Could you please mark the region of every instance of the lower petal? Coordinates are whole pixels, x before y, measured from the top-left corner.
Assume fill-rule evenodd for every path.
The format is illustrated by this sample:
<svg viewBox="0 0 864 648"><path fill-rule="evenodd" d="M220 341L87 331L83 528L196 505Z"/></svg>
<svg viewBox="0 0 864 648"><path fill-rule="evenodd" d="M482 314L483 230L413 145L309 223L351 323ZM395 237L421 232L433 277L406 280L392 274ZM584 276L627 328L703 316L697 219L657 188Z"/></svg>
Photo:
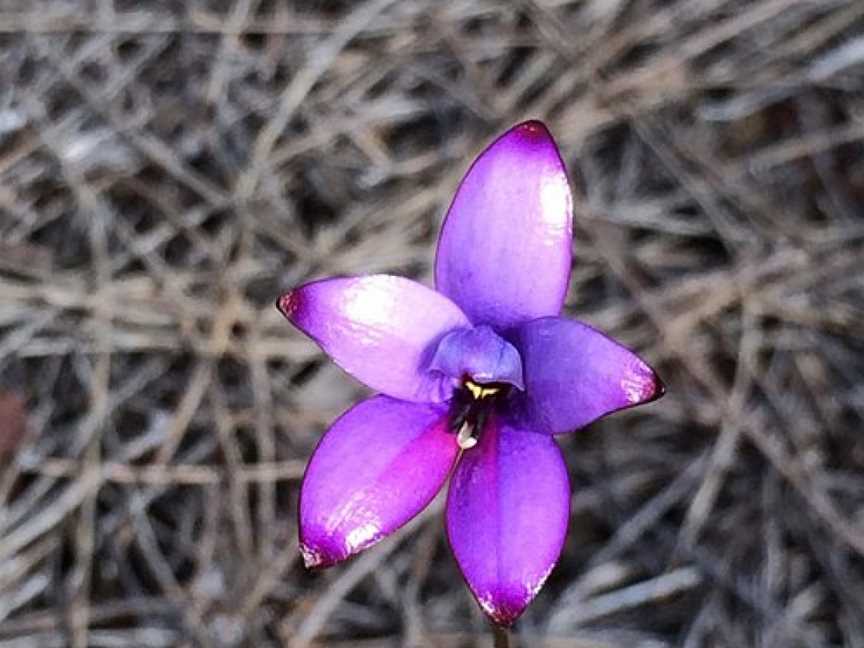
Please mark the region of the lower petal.
<svg viewBox="0 0 864 648"><path fill-rule="evenodd" d="M496 623L502 625L511 625L536 595L557 561L563 546L569 518L569 481L563 457L553 438L516 428L497 417L490 419L480 436L478 445L464 453L451 480L447 504L447 532L454 555L471 590L484 612Z"/></svg>
<svg viewBox="0 0 864 648"><path fill-rule="evenodd" d="M338 562L374 544L403 525L425 508L443 485L456 458L458 449L455 437L447 428L447 406L404 402L384 396L376 396L351 408L336 421L321 440L306 469L300 495L300 547L307 567L326 567Z"/></svg>

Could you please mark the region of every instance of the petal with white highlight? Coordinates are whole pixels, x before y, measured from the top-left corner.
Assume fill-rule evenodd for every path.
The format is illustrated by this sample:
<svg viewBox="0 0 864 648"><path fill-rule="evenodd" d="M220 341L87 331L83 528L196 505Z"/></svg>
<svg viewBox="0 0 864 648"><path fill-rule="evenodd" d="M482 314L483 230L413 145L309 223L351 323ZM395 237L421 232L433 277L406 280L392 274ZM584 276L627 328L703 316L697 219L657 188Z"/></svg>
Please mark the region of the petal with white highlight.
<svg viewBox="0 0 864 648"><path fill-rule="evenodd" d="M307 567L325 567L341 561L374 544L403 525L420 512L435 496L445 481L458 453L455 435L447 429L447 406L399 401L385 396L377 396L356 405L340 417L322 438L309 463L302 483L300 499L300 532L301 550Z"/></svg>
<svg viewBox="0 0 864 648"><path fill-rule="evenodd" d="M527 320L560 313L570 277L572 236L572 199L565 168L555 143L546 127L538 121L529 121L513 127L482 152L468 171L453 200L441 230L436 259L436 287L462 308L474 324L487 324L501 331Z"/></svg>
<svg viewBox="0 0 864 648"><path fill-rule="evenodd" d="M282 296L277 305L285 317L314 340L346 371L373 389L399 399L420 402L440 402L449 398L452 390L451 381L427 369L440 339L451 330L469 325L467 318L457 306L447 298L431 289L408 279L386 275L329 279L306 284Z"/></svg>

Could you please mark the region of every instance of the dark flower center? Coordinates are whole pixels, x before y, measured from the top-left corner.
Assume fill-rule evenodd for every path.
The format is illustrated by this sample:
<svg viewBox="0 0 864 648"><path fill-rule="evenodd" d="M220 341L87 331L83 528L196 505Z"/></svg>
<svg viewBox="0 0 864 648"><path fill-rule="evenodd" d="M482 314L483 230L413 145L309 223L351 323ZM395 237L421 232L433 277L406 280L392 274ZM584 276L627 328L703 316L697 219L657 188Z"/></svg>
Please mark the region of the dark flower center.
<svg viewBox="0 0 864 648"><path fill-rule="evenodd" d="M475 382L469 377L465 377L460 386L455 389L450 405L450 428L457 436L457 441L461 449L466 450L476 445L490 415L498 404L504 400L513 386L507 383L493 383L483 384Z"/></svg>

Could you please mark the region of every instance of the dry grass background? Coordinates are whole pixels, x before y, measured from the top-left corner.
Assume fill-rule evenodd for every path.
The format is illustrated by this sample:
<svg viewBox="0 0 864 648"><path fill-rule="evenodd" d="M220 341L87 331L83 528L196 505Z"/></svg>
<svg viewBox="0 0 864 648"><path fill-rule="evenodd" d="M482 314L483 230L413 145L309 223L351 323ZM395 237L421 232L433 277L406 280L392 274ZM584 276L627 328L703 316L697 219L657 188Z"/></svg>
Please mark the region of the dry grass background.
<svg viewBox="0 0 864 648"><path fill-rule="evenodd" d="M391 271L429 280L433 245L442 214L467 164L491 137L526 117L544 118L560 142L578 194L574 266L567 310L633 345L658 367L670 390L662 402L609 419L562 440L574 485L571 530L560 566L518 627L522 646L614 647L647 646L864 646L864 201L864 4L859 0L589 0L285 2L268 1L0 0L0 647L321 646L489 646L486 627L462 583L441 532L440 505L388 541L341 567L314 576L301 568L296 541L296 497L303 466L325 426L363 392L281 319L271 305L279 291L315 276Z"/></svg>

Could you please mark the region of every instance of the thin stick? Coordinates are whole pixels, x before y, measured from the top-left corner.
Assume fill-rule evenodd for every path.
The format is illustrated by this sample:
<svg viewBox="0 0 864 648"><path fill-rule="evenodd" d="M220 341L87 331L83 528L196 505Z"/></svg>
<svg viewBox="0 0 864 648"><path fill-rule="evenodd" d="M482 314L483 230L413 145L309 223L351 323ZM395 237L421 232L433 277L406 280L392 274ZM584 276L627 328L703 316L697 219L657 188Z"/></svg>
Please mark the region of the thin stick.
<svg viewBox="0 0 864 648"><path fill-rule="evenodd" d="M510 635L508 629L493 624L494 648L510 648Z"/></svg>

